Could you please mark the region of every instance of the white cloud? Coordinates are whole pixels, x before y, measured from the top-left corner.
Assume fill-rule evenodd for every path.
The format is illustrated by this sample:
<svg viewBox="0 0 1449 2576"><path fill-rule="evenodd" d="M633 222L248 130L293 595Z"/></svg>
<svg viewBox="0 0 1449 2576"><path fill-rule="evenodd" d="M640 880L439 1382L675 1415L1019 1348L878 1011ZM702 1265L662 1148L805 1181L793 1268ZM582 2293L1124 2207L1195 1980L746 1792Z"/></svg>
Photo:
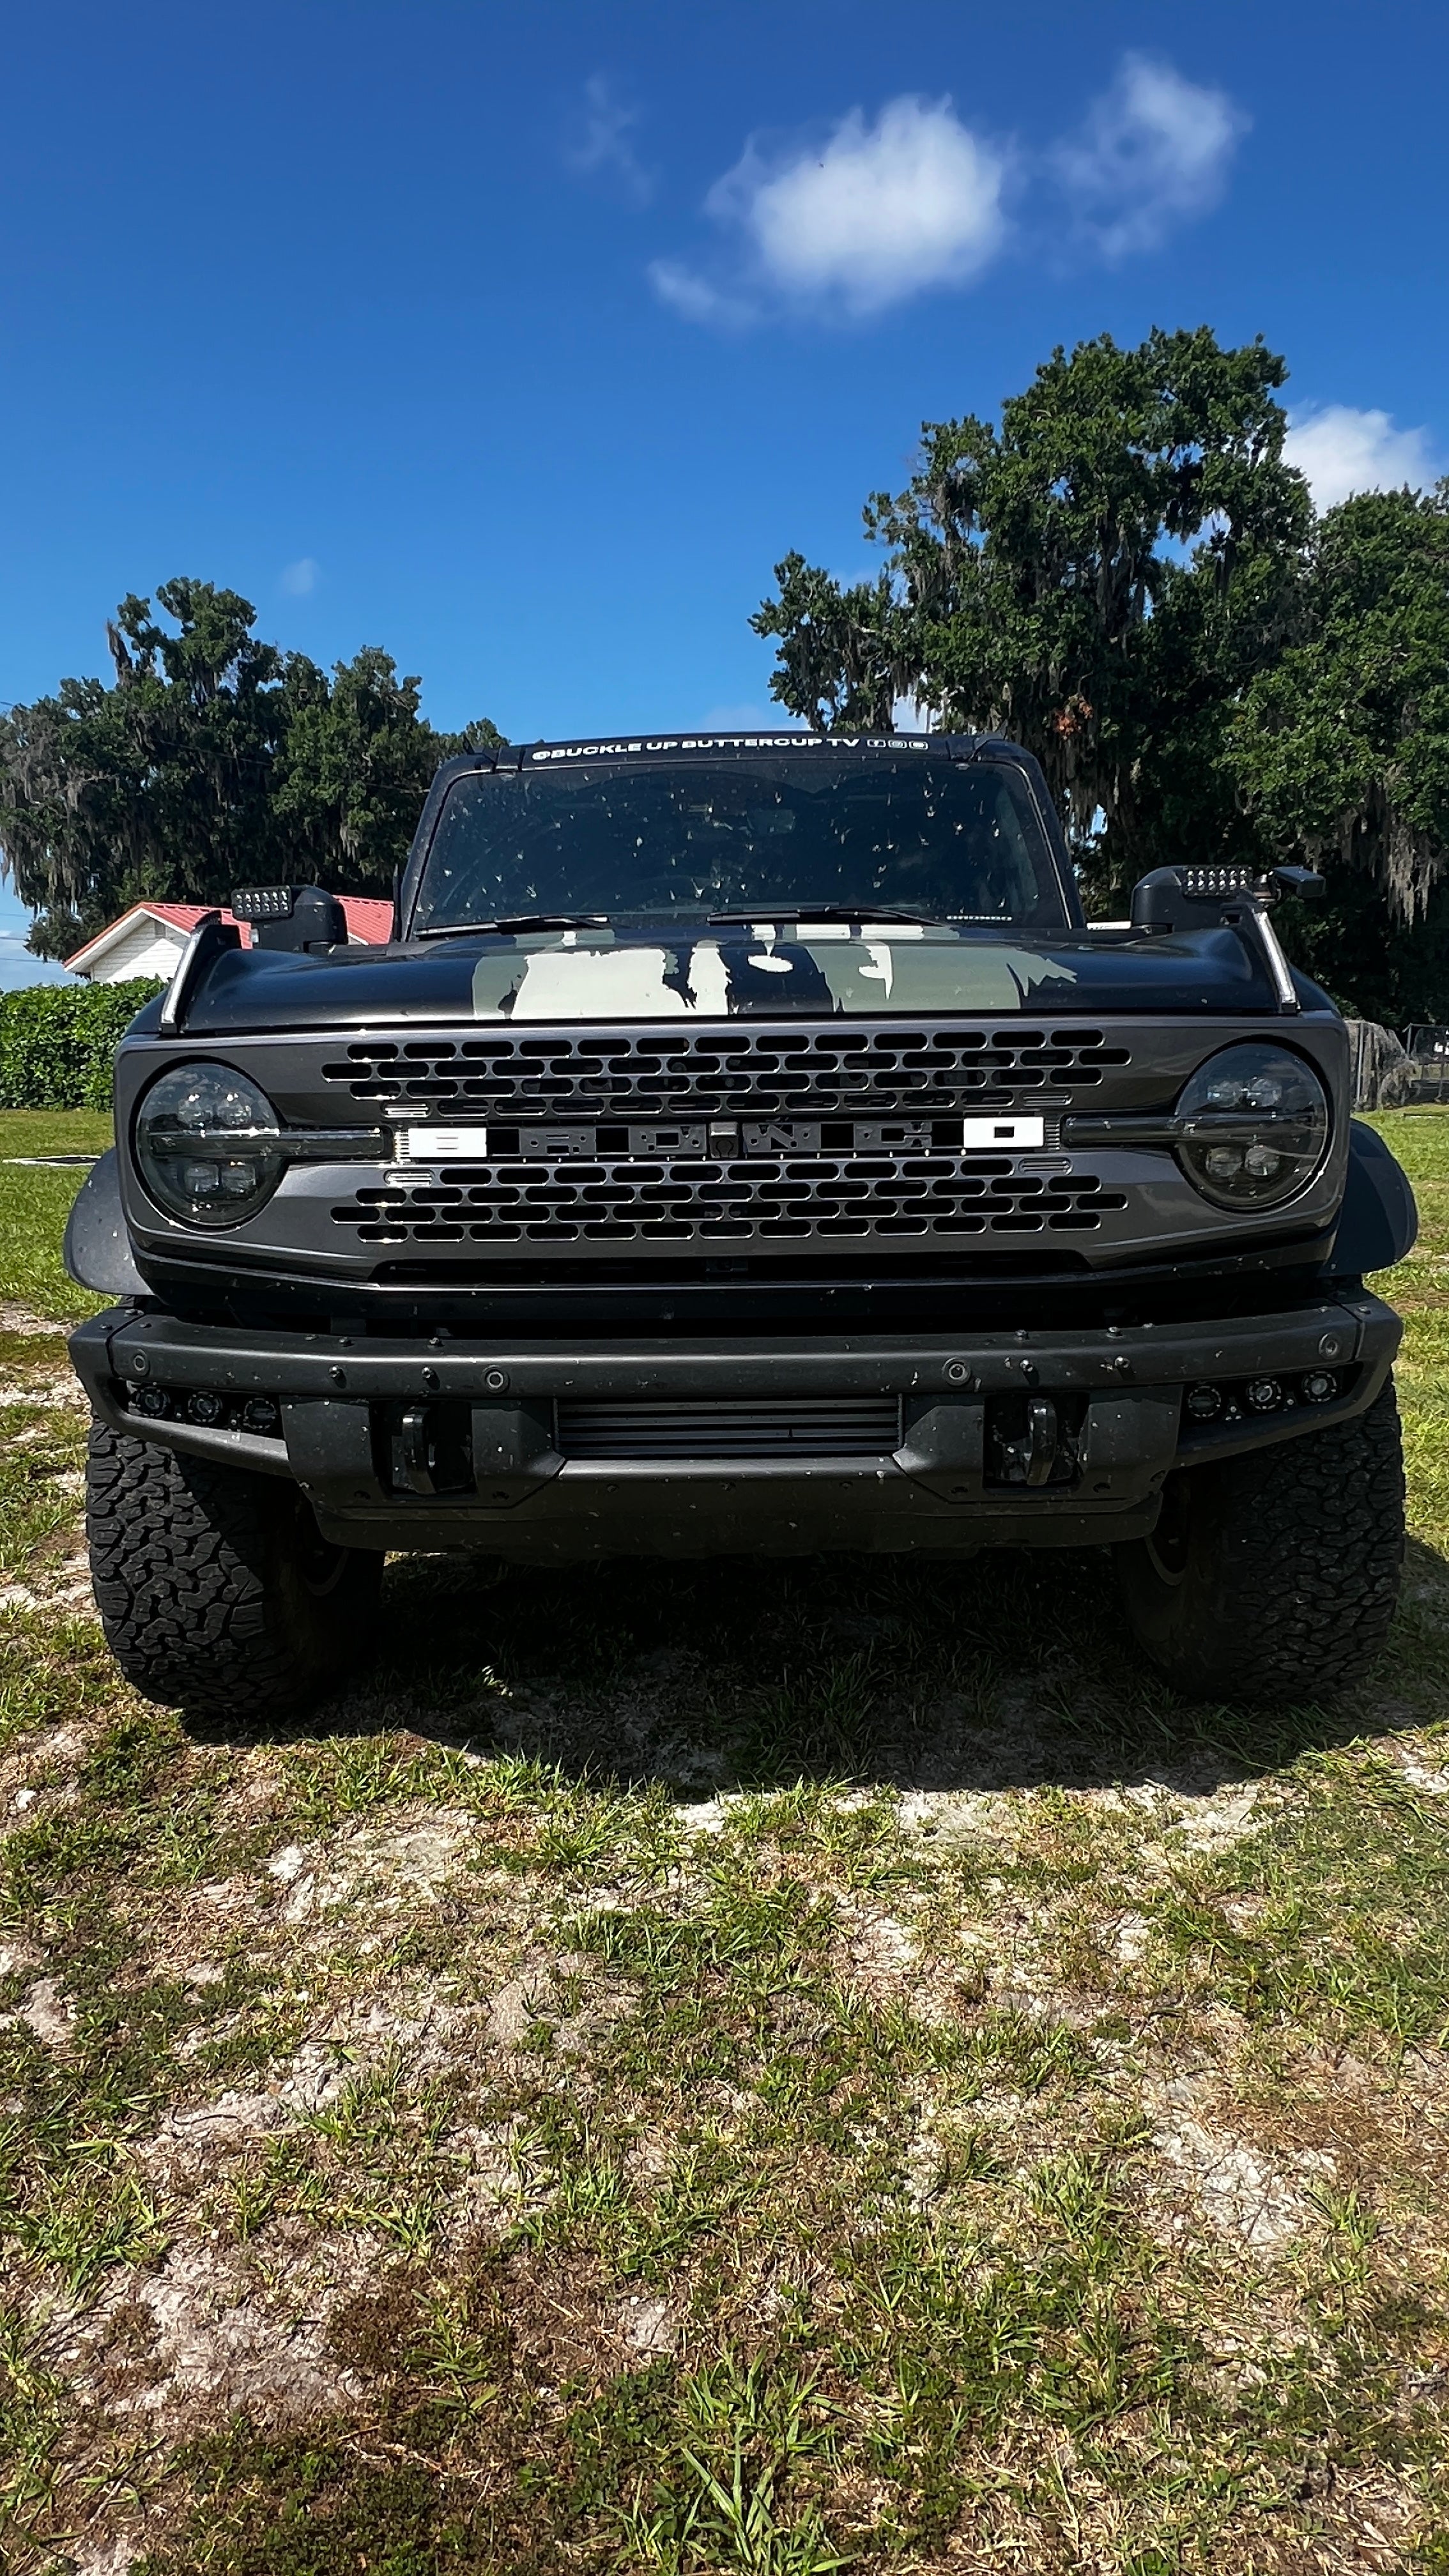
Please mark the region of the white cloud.
<svg viewBox="0 0 1449 2576"><path fill-rule="evenodd" d="M1425 429L1398 429L1385 411L1337 404L1312 413L1292 415L1284 447L1285 459L1304 473L1319 511L1329 509L1356 492L1427 487L1437 476Z"/></svg>
<svg viewBox="0 0 1449 2576"><path fill-rule="evenodd" d="M981 271L1000 248L1005 229L1001 200L1006 164L1004 152L977 137L957 119L950 100L903 96L887 103L872 126L858 108L839 122L822 146L807 146L771 163L752 141L735 167L716 183L705 203L709 214L740 231L765 282L790 299L825 300L858 315L873 313L932 287L963 284Z"/></svg>
<svg viewBox="0 0 1449 2576"><path fill-rule="evenodd" d="M1222 194L1234 148L1248 121L1224 91L1188 81L1167 64L1130 52L1074 139L1028 156L963 124L950 99L905 94L887 102L872 122L856 107L820 140L767 151L756 138L706 195L705 210L727 238L724 255L700 268L673 258L655 260L648 271L656 293L689 321L737 326L778 313L811 310L863 320L925 291L969 285L997 259L1008 240L1007 195L1057 195L1053 231L1060 237L1062 194L1070 207L1077 239L1111 261L1158 245L1173 224L1206 211Z"/></svg>
<svg viewBox="0 0 1449 2576"><path fill-rule="evenodd" d="M1109 260L1156 247L1176 221L1207 211L1221 196L1235 143L1249 122L1224 91L1189 82L1167 64L1131 52L1124 57L1113 87L1092 105L1079 138L1058 148L1054 165L1085 232Z"/></svg>
<svg viewBox="0 0 1449 2576"><path fill-rule="evenodd" d="M608 178L637 204L645 205L653 194L654 180L637 157L629 137L640 120L640 110L622 97L608 77L598 73L585 82L583 107L575 140L565 147L564 162L577 176Z"/></svg>
<svg viewBox="0 0 1449 2576"><path fill-rule="evenodd" d="M757 308L748 300L716 287L709 280L676 261L660 259L649 264L648 275L657 295L688 320L737 328L757 318Z"/></svg>
<svg viewBox="0 0 1449 2576"><path fill-rule="evenodd" d="M305 597L312 593L317 585L321 569L317 560L307 556L285 566L280 577L280 587L284 594L293 597Z"/></svg>

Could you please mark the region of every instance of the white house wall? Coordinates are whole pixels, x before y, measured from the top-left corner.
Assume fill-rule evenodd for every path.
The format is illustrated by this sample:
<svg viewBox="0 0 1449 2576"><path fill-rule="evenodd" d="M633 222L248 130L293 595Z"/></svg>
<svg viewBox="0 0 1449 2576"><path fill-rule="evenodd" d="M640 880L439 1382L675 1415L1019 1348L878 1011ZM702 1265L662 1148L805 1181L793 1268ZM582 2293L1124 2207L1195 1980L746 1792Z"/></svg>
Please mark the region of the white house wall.
<svg viewBox="0 0 1449 2576"><path fill-rule="evenodd" d="M171 929L150 919L136 923L92 968L87 979L110 985L141 977L170 978L185 945L187 934L179 929Z"/></svg>

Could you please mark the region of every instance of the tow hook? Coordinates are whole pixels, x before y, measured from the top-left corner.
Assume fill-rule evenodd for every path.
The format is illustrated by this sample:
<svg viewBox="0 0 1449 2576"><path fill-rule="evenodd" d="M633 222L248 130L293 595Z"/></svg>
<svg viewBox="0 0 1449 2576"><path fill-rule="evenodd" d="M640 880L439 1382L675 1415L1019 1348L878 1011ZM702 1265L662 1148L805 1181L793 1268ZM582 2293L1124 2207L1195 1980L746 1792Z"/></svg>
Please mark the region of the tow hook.
<svg viewBox="0 0 1449 2576"><path fill-rule="evenodd" d="M1064 1418L1057 1398L1036 1394L994 1400L989 1407L987 1433L988 1483L1031 1488L1069 1481L1076 1471L1079 1423Z"/></svg>
<svg viewBox="0 0 1449 2576"><path fill-rule="evenodd" d="M1028 1486L1041 1486L1049 1481L1059 1447L1059 1427L1056 1405L1049 1397L1034 1396L1027 1401L1027 1425L1025 1437L1013 1446L1013 1464L1020 1462L1022 1479Z"/></svg>

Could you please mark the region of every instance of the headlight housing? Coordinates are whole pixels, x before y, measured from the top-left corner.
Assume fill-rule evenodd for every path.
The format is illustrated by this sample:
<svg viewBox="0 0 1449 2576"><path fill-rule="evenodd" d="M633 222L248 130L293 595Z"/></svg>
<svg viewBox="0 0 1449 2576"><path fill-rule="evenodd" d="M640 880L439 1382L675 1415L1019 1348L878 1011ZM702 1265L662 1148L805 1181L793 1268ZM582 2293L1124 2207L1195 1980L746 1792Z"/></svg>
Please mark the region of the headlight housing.
<svg viewBox="0 0 1449 2576"><path fill-rule="evenodd" d="M1246 1042L1226 1048L1203 1064L1188 1082L1177 1104L1179 1162L1196 1188L1216 1206L1247 1212L1282 1205L1303 1190L1323 1163L1331 1125L1328 1098L1319 1076L1307 1061L1285 1047Z"/></svg>
<svg viewBox="0 0 1449 2576"><path fill-rule="evenodd" d="M219 1063L194 1062L169 1069L145 1092L134 1125L135 1157L148 1193L159 1208L176 1220L208 1228L234 1227L257 1213L274 1194L286 1164L277 1114L264 1092L249 1077Z"/></svg>

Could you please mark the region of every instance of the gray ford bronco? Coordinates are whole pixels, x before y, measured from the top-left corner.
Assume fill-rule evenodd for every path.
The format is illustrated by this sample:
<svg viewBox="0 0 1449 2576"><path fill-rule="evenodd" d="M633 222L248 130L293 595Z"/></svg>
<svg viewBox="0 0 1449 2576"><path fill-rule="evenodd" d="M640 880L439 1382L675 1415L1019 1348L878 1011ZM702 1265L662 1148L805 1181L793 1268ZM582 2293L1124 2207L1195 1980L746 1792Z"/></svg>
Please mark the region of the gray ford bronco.
<svg viewBox="0 0 1449 2576"><path fill-rule="evenodd" d="M116 1300L70 1342L92 1406L88 1529L96 1595L113 1652L140 1690L181 1707L264 1719L326 1687L366 1641L386 1551L450 1549L531 1566L616 1555L1108 1547L1141 1649L1182 1690L1221 1698L1315 1700L1353 1680L1381 1646L1401 1575L1404 1494L1391 1370L1401 1326L1363 1283L1413 1242L1414 1204L1398 1164L1350 1113L1346 1029L1326 994L1286 962L1271 919L1277 894L1315 890L1300 870L1159 868L1135 889L1130 924L1088 926L1042 773L1007 740L937 735L847 739L788 733L541 744L466 756L439 771L399 882L390 944L348 947L340 905L316 886L254 889L197 930L166 993L136 1018L116 1057L116 1145L84 1185L66 1239L71 1275Z"/></svg>

